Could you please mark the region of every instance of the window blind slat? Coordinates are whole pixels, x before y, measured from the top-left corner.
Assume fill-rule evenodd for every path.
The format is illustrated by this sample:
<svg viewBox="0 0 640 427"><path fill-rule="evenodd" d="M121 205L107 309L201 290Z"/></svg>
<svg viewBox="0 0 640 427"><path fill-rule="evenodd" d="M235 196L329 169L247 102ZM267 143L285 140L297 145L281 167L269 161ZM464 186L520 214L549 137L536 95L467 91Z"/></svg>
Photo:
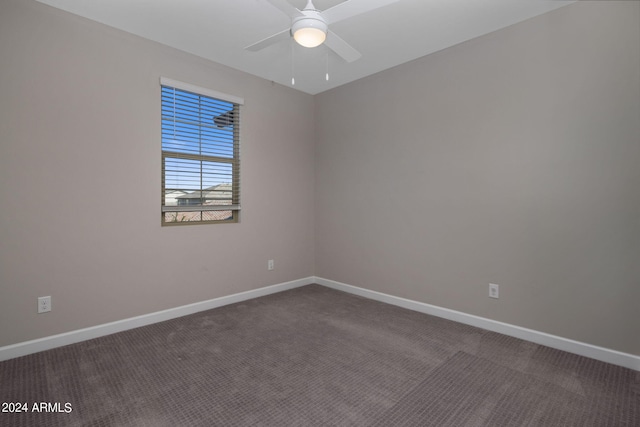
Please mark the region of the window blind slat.
<svg viewBox="0 0 640 427"><path fill-rule="evenodd" d="M164 77L161 77L160 82L162 86L179 89L188 92L195 93L199 93L214 99L217 99L230 102L239 105L245 104L243 98L226 94L208 89L199 87L194 85L178 81Z"/></svg>
<svg viewBox="0 0 640 427"><path fill-rule="evenodd" d="M229 205L218 205L196 206L191 207L187 206L182 207L174 206L162 206L162 212L187 212L210 211L220 211L237 210L241 210L240 205L227 204Z"/></svg>

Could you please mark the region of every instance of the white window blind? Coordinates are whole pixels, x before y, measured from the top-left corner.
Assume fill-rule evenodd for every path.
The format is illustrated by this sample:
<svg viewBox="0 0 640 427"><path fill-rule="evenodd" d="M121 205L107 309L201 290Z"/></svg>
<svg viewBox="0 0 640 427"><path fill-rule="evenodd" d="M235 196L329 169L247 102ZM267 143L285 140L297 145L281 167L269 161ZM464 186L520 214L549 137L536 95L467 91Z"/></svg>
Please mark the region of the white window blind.
<svg viewBox="0 0 640 427"><path fill-rule="evenodd" d="M173 225L201 223L234 222L239 221L240 201L240 170L239 141L240 107L242 99L191 85L163 78L161 82L162 186L162 225Z"/></svg>

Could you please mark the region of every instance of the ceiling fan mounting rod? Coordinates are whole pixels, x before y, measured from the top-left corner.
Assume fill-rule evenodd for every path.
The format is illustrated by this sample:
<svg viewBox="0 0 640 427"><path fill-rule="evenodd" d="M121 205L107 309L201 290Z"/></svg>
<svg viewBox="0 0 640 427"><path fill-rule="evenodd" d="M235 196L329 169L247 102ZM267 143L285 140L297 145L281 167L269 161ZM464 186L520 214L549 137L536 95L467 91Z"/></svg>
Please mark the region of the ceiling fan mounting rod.
<svg viewBox="0 0 640 427"><path fill-rule="evenodd" d="M320 11L316 9L312 2L312 0L308 0L307 4L303 10L303 12L306 11L313 11L318 12Z"/></svg>

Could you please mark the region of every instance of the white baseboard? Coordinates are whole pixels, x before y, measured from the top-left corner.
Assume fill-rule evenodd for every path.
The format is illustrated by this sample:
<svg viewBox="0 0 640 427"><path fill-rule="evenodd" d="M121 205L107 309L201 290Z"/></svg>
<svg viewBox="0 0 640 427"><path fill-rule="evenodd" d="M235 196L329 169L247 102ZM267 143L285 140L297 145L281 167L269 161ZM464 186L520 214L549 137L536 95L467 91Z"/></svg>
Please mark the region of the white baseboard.
<svg viewBox="0 0 640 427"><path fill-rule="evenodd" d="M152 313L82 329L42 338L6 346L0 348L0 361L6 360L83 341L135 328L223 306L295 288L314 283L313 277L309 277L292 281L204 301Z"/></svg>
<svg viewBox="0 0 640 427"><path fill-rule="evenodd" d="M576 354L638 371L640 371L640 356L625 353L529 329L465 313L424 303L410 300L318 277L315 277L313 282L327 287L416 311L488 330Z"/></svg>
<svg viewBox="0 0 640 427"><path fill-rule="evenodd" d="M402 298L318 277L309 277L292 281L243 292L122 320L2 347L0 347L0 361L6 360L119 332L247 300L299 287L313 283L378 301L492 331L583 356L639 371L640 371L640 356L630 354L592 345L509 324L441 307Z"/></svg>

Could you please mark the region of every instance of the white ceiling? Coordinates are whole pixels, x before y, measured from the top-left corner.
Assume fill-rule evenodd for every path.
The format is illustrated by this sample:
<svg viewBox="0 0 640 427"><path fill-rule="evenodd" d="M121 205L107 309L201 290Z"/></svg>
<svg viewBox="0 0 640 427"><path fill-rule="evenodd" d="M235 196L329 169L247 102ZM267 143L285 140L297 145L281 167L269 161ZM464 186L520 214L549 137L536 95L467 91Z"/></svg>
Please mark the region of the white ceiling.
<svg viewBox="0 0 640 427"><path fill-rule="evenodd" d="M379 9L333 24L330 29L363 54L356 62L347 63L323 46L311 49L301 47L288 39L258 52L251 52L243 49L249 45L290 27L290 18L265 0L37 0L44 3L70 12L287 86L291 86L292 71L295 76L295 89L311 94L316 94L482 35L550 11L574 2L555 0L402 0ZM345 0L314 0L316 8L324 10ZM304 8L307 0L289 0L291 4L300 9ZM328 60L329 82L325 79Z"/></svg>

